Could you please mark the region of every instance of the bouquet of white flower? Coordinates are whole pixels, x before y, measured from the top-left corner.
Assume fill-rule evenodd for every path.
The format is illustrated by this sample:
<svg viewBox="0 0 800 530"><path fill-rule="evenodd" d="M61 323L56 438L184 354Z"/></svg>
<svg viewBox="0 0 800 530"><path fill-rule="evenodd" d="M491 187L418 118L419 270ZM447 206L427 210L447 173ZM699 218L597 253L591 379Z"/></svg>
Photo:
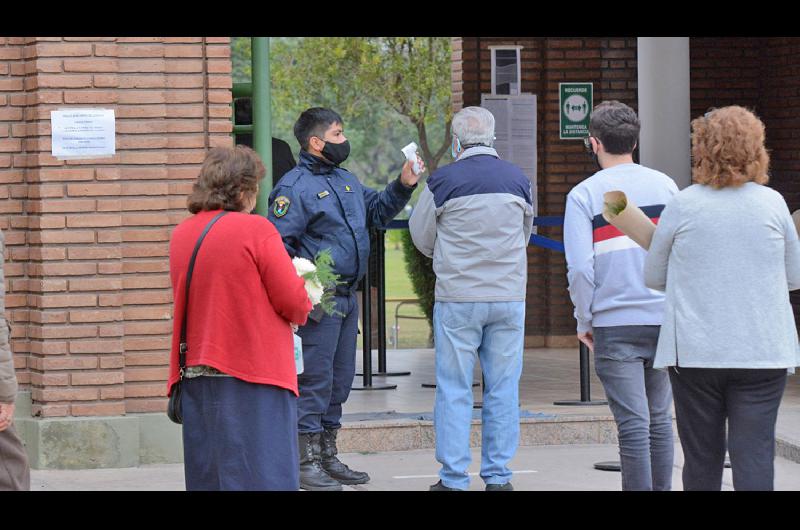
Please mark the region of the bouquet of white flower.
<svg viewBox="0 0 800 530"><path fill-rule="evenodd" d="M313 306L320 305L325 313L331 315L336 314L333 292L338 281L338 275L333 273L333 263L329 248L319 252L316 256L314 262L304 258L296 257L292 260L298 275L305 280L305 287Z"/></svg>
<svg viewBox="0 0 800 530"><path fill-rule="evenodd" d="M305 280L305 288L311 301L313 306L320 304L324 290L316 275L317 267L308 259L299 257L295 257L292 261L299 276Z"/></svg>
<svg viewBox="0 0 800 530"><path fill-rule="evenodd" d="M333 273L333 261L329 249L325 249L316 255L315 262L296 256L292 261L298 275L304 279L306 291L313 306L320 305L323 311L330 315L337 313L333 296L333 292L338 281L338 275ZM295 333L294 338L294 352L297 374L303 373L304 369L301 338ZM294 332L298 331L298 326L293 323L292 327Z"/></svg>

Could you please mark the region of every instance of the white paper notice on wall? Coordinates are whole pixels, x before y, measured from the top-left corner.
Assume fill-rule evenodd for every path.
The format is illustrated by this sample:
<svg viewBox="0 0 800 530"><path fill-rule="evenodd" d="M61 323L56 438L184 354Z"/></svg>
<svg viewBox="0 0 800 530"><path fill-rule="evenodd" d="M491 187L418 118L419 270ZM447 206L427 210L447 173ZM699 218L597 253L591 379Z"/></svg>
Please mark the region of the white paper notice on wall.
<svg viewBox="0 0 800 530"><path fill-rule="evenodd" d="M61 160L112 157L115 153L115 117L113 109L90 108L71 108L51 111L52 147L52 155Z"/></svg>

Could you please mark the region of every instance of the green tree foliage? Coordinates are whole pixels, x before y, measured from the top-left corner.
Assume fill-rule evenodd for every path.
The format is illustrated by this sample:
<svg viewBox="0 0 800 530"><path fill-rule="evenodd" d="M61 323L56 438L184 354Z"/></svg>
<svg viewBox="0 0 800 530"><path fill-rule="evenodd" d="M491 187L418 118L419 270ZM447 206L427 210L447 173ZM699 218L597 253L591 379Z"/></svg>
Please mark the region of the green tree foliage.
<svg viewBox="0 0 800 530"><path fill-rule="evenodd" d="M432 329L435 283L435 276L432 269L432 259L428 258L418 251L414 245L412 239L408 230L402 230L402 242L406 267L408 273L412 284L413 289L419 301L421 307Z"/></svg>
<svg viewBox="0 0 800 530"><path fill-rule="evenodd" d="M232 75L234 83L243 83L250 82L252 77L251 59L252 55L251 44L251 37L234 37L231 41Z"/></svg>
<svg viewBox="0 0 800 530"><path fill-rule="evenodd" d="M297 155L299 147L293 137L292 127L300 112L311 106L325 106L335 110L345 119L345 133L352 143L352 154L345 165L369 185L378 186L396 177L405 160L398 149L413 139L420 147L420 154L431 172L438 167L450 147L451 95L450 70L451 61L450 39L441 37L388 38L380 37L294 37L271 39L272 112L273 135L287 140ZM233 38L232 55L235 82L245 82L250 80L250 38Z"/></svg>
<svg viewBox="0 0 800 530"><path fill-rule="evenodd" d="M366 39L367 57L362 60L363 70L363 92L383 100L399 114L406 117L416 128L422 157L431 172L435 170L450 145L450 124L452 119L451 100L451 62L450 39L439 37L387 37ZM437 129L442 138L437 141L437 134L429 134Z"/></svg>

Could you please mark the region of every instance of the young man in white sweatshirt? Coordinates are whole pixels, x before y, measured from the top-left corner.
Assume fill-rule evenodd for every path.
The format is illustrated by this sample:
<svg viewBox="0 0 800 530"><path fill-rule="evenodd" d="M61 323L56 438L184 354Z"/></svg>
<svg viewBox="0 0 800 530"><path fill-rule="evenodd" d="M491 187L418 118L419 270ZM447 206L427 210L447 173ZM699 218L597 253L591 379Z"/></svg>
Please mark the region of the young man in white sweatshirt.
<svg viewBox="0 0 800 530"><path fill-rule="evenodd" d="M673 459L672 396L667 372L652 367L664 310L664 295L645 287L643 269L646 251L602 218L604 192L622 191L656 223L665 205L678 190L674 181L665 174L634 163L632 155L638 141L640 124L635 112L628 106L617 101L606 101L597 106L592 113L586 144L600 170L576 186L567 196L564 233L570 295L574 305L578 339L594 352L596 372L602 383L618 428L623 490L670 490Z"/></svg>

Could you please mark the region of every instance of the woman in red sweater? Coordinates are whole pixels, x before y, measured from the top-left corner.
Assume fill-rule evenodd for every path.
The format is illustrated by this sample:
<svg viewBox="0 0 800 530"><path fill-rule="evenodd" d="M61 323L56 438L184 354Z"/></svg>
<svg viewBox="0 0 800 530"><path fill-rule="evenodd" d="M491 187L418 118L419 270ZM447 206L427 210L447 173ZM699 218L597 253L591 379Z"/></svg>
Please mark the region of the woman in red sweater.
<svg viewBox="0 0 800 530"><path fill-rule="evenodd" d="M264 217L249 214L255 205L259 181L266 175L265 167L256 153L245 146L212 149L205 160L187 203L192 216L175 227L170 244L170 274L175 305L170 372L168 390L179 379L178 352L186 298L185 287L190 258L200 235L212 219L224 210L228 212L211 227L198 251L191 279L186 335L188 347L182 397L184 463L187 490L295 490L299 489L296 431L296 399L298 392L291 323L303 325L312 307L301 279L297 274L275 227Z"/></svg>

